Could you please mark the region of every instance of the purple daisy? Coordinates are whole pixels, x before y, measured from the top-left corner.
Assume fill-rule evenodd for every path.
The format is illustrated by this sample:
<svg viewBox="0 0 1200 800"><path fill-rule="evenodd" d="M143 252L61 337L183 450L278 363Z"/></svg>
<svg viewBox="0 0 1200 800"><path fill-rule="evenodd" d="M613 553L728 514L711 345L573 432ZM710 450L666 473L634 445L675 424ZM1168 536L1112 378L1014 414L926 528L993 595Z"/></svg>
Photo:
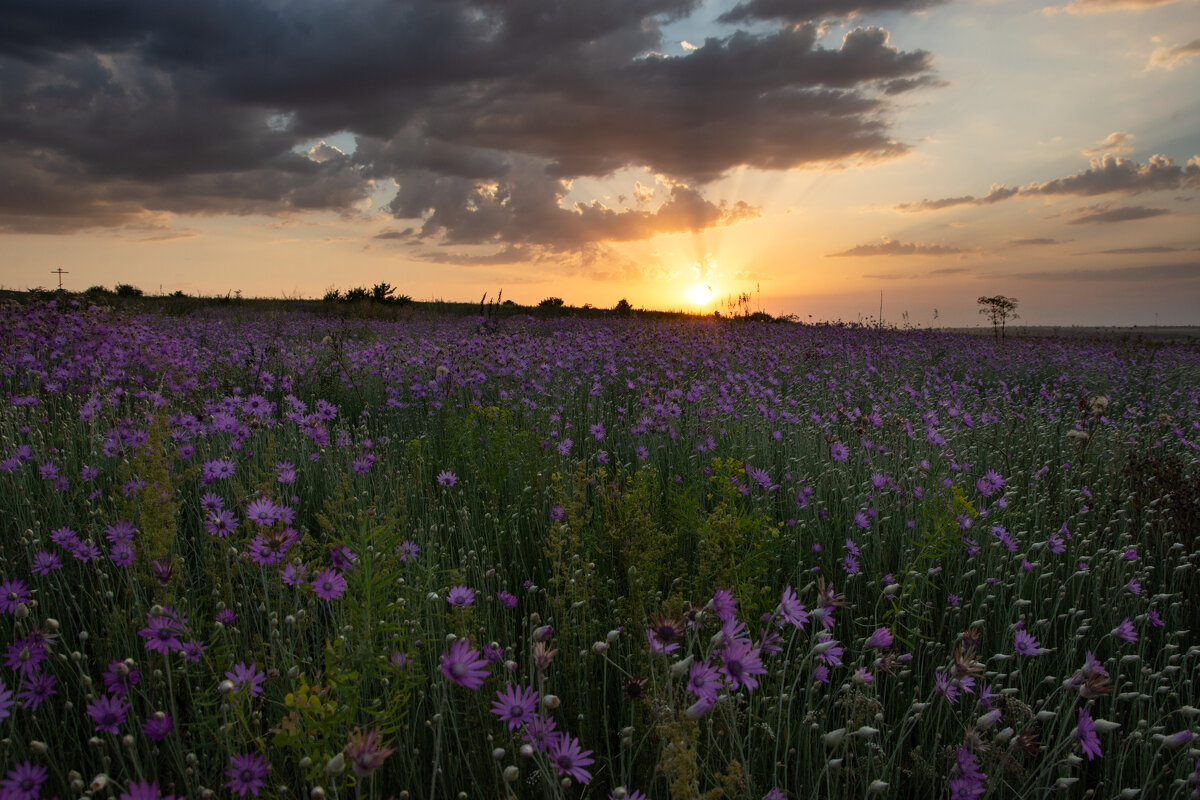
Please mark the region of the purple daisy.
<svg viewBox="0 0 1200 800"><path fill-rule="evenodd" d="M538 698L538 692L529 687L515 688L510 684L503 690L497 690L497 698L492 704L491 713L497 715L503 721L507 722L509 730L515 730L528 722L534 715Z"/></svg>
<svg viewBox="0 0 1200 800"><path fill-rule="evenodd" d="M718 588L714 594L710 604L713 611L721 621L727 622L734 618L737 612L738 601L733 598L732 591L724 588Z"/></svg>
<svg viewBox="0 0 1200 800"><path fill-rule="evenodd" d="M1014 632L1014 648L1018 654L1032 657L1039 656L1046 652L1033 636L1023 629L1019 629Z"/></svg>
<svg viewBox="0 0 1200 800"><path fill-rule="evenodd" d="M458 585L451 588L447 594L446 599L447 603L453 606L462 607L468 606L473 604L475 600L475 595L473 590L463 585Z"/></svg>
<svg viewBox="0 0 1200 800"><path fill-rule="evenodd" d="M797 595L791 586L786 586L782 593L781 601L777 609L782 619L798 628L802 628L808 622L808 615L803 604L799 604Z"/></svg>
<svg viewBox="0 0 1200 800"><path fill-rule="evenodd" d="M830 446L830 454L834 461L841 462L845 462L849 456L849 448L841 442L835 441Z"/></svg>
<svg viewBox="0 0 1200 800"><path fill-rule="evenodd" d="M453 487L457 481L457 477L454 472L447 470L442 470L436 477L438 484L447 487Z"/></svg>
<svg viewBox="0 0 1200 800"><path fill-rule="evenodd" d="M0 789L4 798L14 800L36 800L40 795L40 788L48 776L48 769L40 765L34 765L31 761L27 760L21 764L14 766L0 783Z"/></svg>
<svg viewBox="0 0 1200 800"><path fill-rule="evenodd" d="M270 764L266 759L255 753L242 753L231 756L230 765L224 773L229 779L226 784L227 788L244 797L248 794L257 796L270 769Z"/></svg>
<svg viewBox="0 0 1200 800"><path fill-rule="evenodd" d="M590 750L586 751L582 750L579 741L564 733L549 749L548 756L550 761L560 775L570 777L582 784L590 782L592 776L584 767L591 765L593 761Z"/></svg>
<svg viewBox="0 0 1200 800"><path fill-rule="evenodd" d="M506 591L499 591L496 596L499 601L507 608L511 610L516 608L518 602L516 596Z"/></svg>
<svg viewBox="0 0 1200 800"><path fill-rule="evenodd" d="M163 712L154 712L156 713L144 721L142 728L143 733L151 740L157 742L164 740L173 728L173 723L171 717L167 714Z"/></svg>
<svg viewBox="0 0 1200 800"><path fill-rule="evenodd" d="M875 630L866 642L866 647L884 650L892 646L894 638L889 629L884 626Z"/></svg>
<svg viewBox="0 0 1200 800"><path fill-rule="evenodd" d="M1113 635L1129 643L1136 643L1138 637L1133 624L1129 618L1125 618L1112 632Z"/></svg>
<svg viewBox="0 0 1200 800"><path fill-rule="evenodd" d="M112 660L103 675L105 687L108 692L115 695L127 696L131 688L140 681L140 671L123 660Z"/></svg>
<svg viewBox="0 0 1200 800"><path fill-rule="evenodd" d="M721 678L720 671L714 666L706 662L692 663L689 673L689 680L686 688L698 698L715 698L724 684Z"/></svg>
<svg viewBox="0 0 1200 800"><path fill-rule="evenodd" d="M449 651L443 654L441 660L441 671L446 678L459 685L469 689L476 690L482 686L484 679L489 676L486 660L481 659L479 651L471 648L469 639L457 639L451 646Z"/></svg>
<svg viewBox="0 0 1200 800"><path fill-rule="evenodd" d="M396 552L401 562L403 563L415 560L418 556L420 548L415 544L409 540L405 540L396 546Z"/></svg>
<svg viewBox="0 0 1200 800"><path fill-rule="evenodd" d="M758 681L752 676L766 674L766 670L762 665L760 658L760 651L752 646L750 642L740 639L734 639L725 648L722 654L723 665L720 671L734 688L746 687L748 691L752 691L758 687Z"/></svg>
<svg viewBox="0 0 1200 800"><path fill-rule="evenodd" d="M120 794L118 800L179 800L173 795L161 795L157 782L153 781L135 781L130 783L125 791Z"/></svg>
<svg viewBox="0 0 1200 800"><path fill-rule="evenodd" d="M954 771L949 781L949 787L951 794L951 800L975 800L986 792L986 777L979 769L971 752L964 746L959 746L956 751L955 766Z"/></svg>
<svg viewBox="0 0 1200 800"><path fill-rule="evenodd" d="M95 731L117 734L119 725L123 723L130 707L121 696L105 695L88 704L87 712L95 724Z"/></svg>
<svg viewBox="0 0 1200 800"><path fill-rule="evenodd" d="M40 671L36 673L31 677L22 679L18 696L22 701L23 706L31 711L35 711L41 703L57 693L56 687L58 680L52 673Z"/></svg>
<svg viewBox="0 0 1200 800"><path fill-rule="evenodd" d="M315 594L322 599L328 601L340 598L344 593L347 587L347 583L340 573L334 569L325 569L320 572L311 584Z"/></svg>
<svg viewBox="0 0 1200 800"><path fill-rule="evenodd" d="M1075 735L1080 743L1082 751L1087 757L1089 761L1102 756L1100 744L1093 720L1085 708L1078 708L1077 725Z"/></svg>
<svg viewBox="0 0 1200 800"><path fill-rule="evenodd" d="M248 691L252 698L257 697L262 694L262 686L266 679L266 675L258 671L257 665L253 662L248 666L243 662L238 662L232 670L225 673L225 677L233 682L235 692Z"/></svg>
<svg viewBox="0 0 1200 800"><path fill-rule="evenodd" d="M280 509L268 498L258 498L250 503L246 510L246 516L248 520L253 522L262 527L270 526L277 520Z"/></svg>
<svg viewBox="0 0 1200 800"><path fill-rule="evenodd" d="M33 574L44 576L55 570L62 568L62 564L61 560L57 554L46 551L40 551L34 555L30 570Z"/></svg>
<svg viewBox="0 0 1200 800"><path fill-rule="evenodd" d="M28 603L30 599L29 586L19 579L7 579L0 583L0 611L11 614L15 613L19 605Z"/></svg>

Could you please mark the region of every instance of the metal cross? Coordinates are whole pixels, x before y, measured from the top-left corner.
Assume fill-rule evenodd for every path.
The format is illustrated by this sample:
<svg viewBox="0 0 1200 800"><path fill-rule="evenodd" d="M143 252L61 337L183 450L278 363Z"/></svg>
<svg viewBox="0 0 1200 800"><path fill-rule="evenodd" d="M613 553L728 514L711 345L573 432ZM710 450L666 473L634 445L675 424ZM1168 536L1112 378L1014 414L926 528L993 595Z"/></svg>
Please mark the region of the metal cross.
<svg viewBox="0 0 1200 800"><path fill-rule="evenodd" d="M59 290L63 289L62 284L62 274L69 274L69 271L65 271L60 268L56 270L50 271L54 274L58 274L59 282Z"/></svg>

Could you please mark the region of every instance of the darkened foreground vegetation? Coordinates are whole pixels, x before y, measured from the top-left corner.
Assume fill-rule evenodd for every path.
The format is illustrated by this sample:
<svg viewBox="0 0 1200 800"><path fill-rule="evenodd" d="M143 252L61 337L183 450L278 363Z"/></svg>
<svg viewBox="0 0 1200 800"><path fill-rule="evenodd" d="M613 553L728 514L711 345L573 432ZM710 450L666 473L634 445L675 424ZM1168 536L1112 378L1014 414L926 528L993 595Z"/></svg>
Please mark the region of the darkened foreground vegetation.
<svg viewBox="0 0 1200 800"><path fill-rule="evenodd" d="M171 313L172 298L117 298L112 304L62 295L0 307L0 728L0 792L10 797L90 796L431 797L825 798L900 797L1190 797L1196 787L1200 644L1194 600L1200 592L1200 344L973 337L938 332L642 315L503 314L503 301L456 316L379 303L380 318L234 300Z"/></svg>

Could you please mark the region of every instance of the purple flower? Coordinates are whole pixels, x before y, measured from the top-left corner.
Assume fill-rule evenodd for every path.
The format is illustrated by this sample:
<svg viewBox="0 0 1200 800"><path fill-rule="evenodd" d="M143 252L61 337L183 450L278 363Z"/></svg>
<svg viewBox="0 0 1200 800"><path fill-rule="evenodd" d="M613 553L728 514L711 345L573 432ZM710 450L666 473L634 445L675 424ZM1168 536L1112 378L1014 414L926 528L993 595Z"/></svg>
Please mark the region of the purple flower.
<svg viewBox="0 0 1200 800"><path fill-rule="evenodd" d="M161 795L159 787L156 781L133 781L128 786L126 790L120 794L118 800L179 800L175 795Z"/></svg>
<svg viewBox="0 0 1200 800"><path fill-rule="evenodd" d="M235 472L235 466L231 459L225 458L211 460L202 465L202 479L205 484L211 484L217 480L232 477Z"/></svg>
<svg viewBox="0 0 1200 800"><path fill-rule="evenodd" d="M19 579L7 579L0 583L0 611L11 614L15 613L19 605L28 603L30 599L29 586Z"/></svg>
<svg viewBox="0 0 1200 800"><path fill-rule="evenodd" d="M235 692L248 691L252 698L260 696L263 690L262 685L266 679L265 674L258 671L257 665L253 662L248 666L243 662L238 662L232 670L225 673L225 677L233 682Z"/></svg>
<svg viewBox="0 0 1200 800"><path fill-rule="evenodd" d="M1102 756L1100 744L1093 720L1088 712L1083 708L1079 708L1075 736L1079 740L1082 751L1087 757L1089 761Z"/></svg>
<svg viewBox="0 0 1200 800"><path fill-rule="evenodd" d="M591 765L593 761L590 750L586 751L582 750L579 742L569 735L564 734L550 746L547 754L550 761L561 776L569 776L583 785L589 783L592 776L584 767Z"/></svg>
<svg viewBox="0 0 1200 800"><path fill-rule="evenodd" d="M986 777L979 769L971 752L965 746L961 746L956 749L955 768L949 782L951 800L975 800L986 792Z"/></svg>
<svg viewBox="0 0 1200 800"><path fill-rule="evenodd" d="M247 519L255 523L261 527L270 526L277 520L280 509L268 498L258 498L250 503L246 510Z"/></svg>
<svg viewBox="0 0 1200 800"><path fill-rule="evenodd" d="M808 622L808 615L804 606L798 602L798 597L790 585L783 590L778 610L782 619L786 622L791 624L797 628L802 628Z"/></svg>
<svg viewBox="0 0 1200 800"><path fill-rule="evenodd" d="M237 526L236 518L232 512L225 510L210 511L204 523L205 528L210 535L217 536L222 538L227 537L236 530Z"/></svg>
<svg viewBox="0 0 1200 800"><path fill-rule="evenodd" d="M173 651L181 649L182 645L180 635L184 632L177 621L171 617L166 615L155 616L148 614L148 626L140 630L139 634L145 639L145 648L150 651L157 652L167 655Z"/></svg>
<svg viewBox="0 0 1200 800"><path fill-rule="evenodd" d="M724 684L719 671L716 667L706 662L692 663L689 673L689 680L686 689L699 698L715 698Z"/></svg>
<svg viewBox="0 0 1200 800"><path fill-rule="evenodd" d="M96 732L106 732L116 735L118 731L118 726L123 723L126 715L130 707L122 697L106 695L88 704L87 712L94 722Z"/></svg>
<svg viewBox="0 0 1200 800"><path fill-rule="evenodd" d="M510 610L516 608L518 602L516 597L507 591L499 591L496 596L503 605Z"/></svg>
<svg viewBox="0 0 1200 800"><path fill-rule="evenodd" d="M719 619L725 622L732 620L736 614L738 601L734 599L731 591L724 588L718 588L715 593L711 601L711 605L712 609Z"/></svg>
<svg viewBox="0 0 1200 800"><path fill-rule="evenodd" d="M22 701L23 706L31 711L36 711L37 707L51 696L57 694L56 686L58 682L57 678L50 672L39 671L30 677L21 680L18 696Z"/></svg>
<svg viewBox="0 0 1200 800"><path fill-rule="evenodd" d="M849 456L849 448L841 442L835 441L830 446L830 453L834 461L841 462L845 462Z"/></svg>
<svg viewBox="0 0 1200 800"><path fill-rule="evenodd" d="M58 555L54 553L46 551L40 551L34 555L30 571L34 574L41 576L46 576L52 571L62 568L62 563Z"/></svg>
<svg viewBox="0 0 1200 800"><path fill-rule="evenodd" d="M112 660L103 676L104 684L108 692L115 695L127 696L131 688L140 681L140 671L123 660Z"/></svg>
<svg viewBox="0 0 1200 800"><path fill-rule="evenodd" d="M509 730L515 730L529 721L534 715L538 698L538 692L529 687L515 688L510 684L503 690L497 690L497 698L492 704L491 713L497 715L503 721L507 722Z"/></svg>
<svg viewBox="0 0 1200 800"><path fill-rule="evenodd" d="M40 765L34 765L31 761L27 760L11 769L0 783L0 787L3 791L0 795L7 800L36 800L40 795L40 788L48 776L48 769Z"/></svg>
<svg viewBox="0 0 1200 800"><path fill-rule="evenodd" d="M399 560L403 563L415 560L419 553L420 548L415 544L409 540L405 540L396 546L396 553L398 554Z"/></svg>
<svg viewBox="0 0 1200 800"><path fill-rule="evenodd" d="M157 712L145 721L142 726L143 733L150 739L157 742L165 739L172 729L173 725L171 717L167 714L163 712Z"/></svg>
<svg viewBox="0 0 1200 800"><path fill-rule="evenodd" d="M1017 653L1026 656L1039 656L1046 652L1032 635L1022 629L1014 631L1014 647Z"/></svg>
<svg viewBox="0 0 1200 800"><path fill-rule="evenodd" d="M264 778L269 774L270 764L266 759L256 753L242 753L231 756L230 765L224 773L229 779L225 786L243 797L248 794L257 796L259 791L264 784Z"/></svg>
<svg viewBox="0 0 1200 800"><path fill-rule="evenodd" d="M286 585L294 587L299 586L306 582L307 576L307 566L303 564L297 564L293 562L289 562L280 571L281 579Z"/></svg>
<svg viewBox="0 0 1200 800"><path fill-rule="evenodd" d="M753 647L749 642L739 639L735 639L725 647L722 654L723 666L720 671L727 679L733 688L745 687L748 691L752 691L758 687L758 681L752 676L766 674L766 670L762 665L758 649Z"/></svg>
<svg viewBox="0 0 1200 800"><path fill-rule="evenodd" d="M1113 635L1129 643L1136 643L1138 637L1130 618L1125 618L1112 632Z"/></svg>
<svg viewBox="0 0 1200 800"><path fill-rule="evenodd" d="M35 632L27 636L15 639L5 648L4 664L23 677L32 677L38 670L42 662L48 658L48 652L44 641L39 633Z"/></svg>
<svg viewBox="0 0 1200 800"><path fill-rule="evenodd" d="M352 469L356 474L366 474L370 469L377 457L370 453L364 453L353 460Z"/></svg>
<svg viewBox="0 0 1200 800"><path fill-rule="evenodd" d="M465 607L473 604L475 600L475 595L473 590L463 585L458 585L451 588L447 594L446 599L447 603L453 606L461 607Z"/></svg>
<svg viewBox="0 0 1200 800"><path fill-rule="evenodd" d="M686 718L694 720L698 719L710 712L715 706L717 697L702 697L685 711Z"/></svg>
<svg viewBox="0 0 1200 800"><path fill-rule="evenodd" d="M457 477L454 472L448 470L444 470L439 472L436 478L438 484L447 487L451 487L455 485L457 481Z"/></svg>
<svg viewBox="0 0 1200 800"><path fill-rule="evenodd" d="M333 568L343 573L351 571L358 556L348 547L344 545L331 549L330 555Z"/></svg>
<svg viewBox="0 0 1200 800"><path fill-rule="evenodd" d="M561 521L565 516L565 511L564 506L558 505L551 506L549 514L551 519L557 521Z"/></svg>
<svg viewBox="0 0 1200 800"><path fill-rule="evenodd" d="M884 650L888 648L892 645L894 638L889 629L884 626L875 630L866 642L866 647Z"/></svg>
<svg viewBox="0 0 1200 800"><path fill-rule="evenodd" d="M347 589L347 583L345 579L337 570L329 568L322 570L311 584L315 594L323 600L330 601L341 597Z"/></svg>
<svg viewBox="0 0 1200 800"><path fill-rule="evenodd" d="M11 714L10 710L14 704L14 693L4 684L3 680L0 680L0 722L8 718Z"/></svg>
<svg viewBox="0 0 1200 800"><path fill-rule="evenodd" d="M481 659L479 651L472 648L468 639L463 638L455 641L448 652L443 653L441 660L441 671L446 678L459 685L472 690L477 690L482 686L484 679L489 676L486 660Z"/></svg>
<svg viewBox="0 0 1200 800"><path fill-rule="evenodd" d="M539 714L534 716L526 724L522 737L523 741L546 753L560 738L563 734L557 731L554 719Z"/></svg>

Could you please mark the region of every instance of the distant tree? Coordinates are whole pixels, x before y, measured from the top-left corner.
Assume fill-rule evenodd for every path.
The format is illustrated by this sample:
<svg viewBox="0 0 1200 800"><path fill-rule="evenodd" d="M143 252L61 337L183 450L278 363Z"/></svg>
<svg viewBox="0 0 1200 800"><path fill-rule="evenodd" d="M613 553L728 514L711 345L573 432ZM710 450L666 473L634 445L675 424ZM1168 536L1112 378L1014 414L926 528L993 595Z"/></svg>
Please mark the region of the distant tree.
<svg viewBox="0 0 1200 800"><path fill-rule="evenodd" d="M342 298L340 290L335 287L330 287L325 293L322 299L323 302L330 303L339 302Z"/></svg>
<svg viewBox="0 0 1200 800"><path fill-rule="evenodd" d="M625 317L629 316L632 313L633 309L630 303L625 298L621 298L614 307L614 310L618 316Z"/></svg>
<svg viewBox="0 0 1200 800"><path fill-rule="evenodd" d="M538 303L538 308L548 309L561 308L564 304L563 298L551 296L545 298Z"/></svg>
<svg viewBox="0 0 1200 800"><path fill-rule="evenodd" d="M982 296L978 298L977 303L981 306L979 313L989 318L993 325L996 338L1001 338L1005 336L1005 328L1008 320L1018 318L1016 311L1019 301L1015 298L999 295L990 297Z"/></svg>
<svg viewBox="0 0 1200 800"><path fill-rule="evenodd" d="M109 296L113 293L108 288L102 285L94 285L85 290L84 294L89 298L99 298Z"/></svg>
<svg viewBox="0 0 1200 800"><path fill-rule="evenodd" d="M186 298L187 294L181 290L177 290L173 292L167 297L178 299Z"/></svg>
<svg viewBox="0 0 1200 800"><path fill-rule="evenodd" d="M516 305L515 301L510 299L502 301L501 305L507 307L512 307Z"/></svg>
<svg viewBox="0 0 1200 800"><path fill-rule="evenodd" d="M135 286L128 284L118 284L115 288L116 295L120 297L142 297L144 294L143 290Z"/></svg>
<svg viewBox="0 0 1200 800"><path fill-rule="evenodd" d="M353 302L365 300L369 297L369 291L364 287L354 287L346 291L344 296L345 302Z"/></svg>
<svg viewBox="0 0 1200 800"><path fill-rule="evenodd" d="M373 286L371 290L371 301L378 303L383 303L392 302L392 296L396 288L385 282L381 282Z"/></svg>

